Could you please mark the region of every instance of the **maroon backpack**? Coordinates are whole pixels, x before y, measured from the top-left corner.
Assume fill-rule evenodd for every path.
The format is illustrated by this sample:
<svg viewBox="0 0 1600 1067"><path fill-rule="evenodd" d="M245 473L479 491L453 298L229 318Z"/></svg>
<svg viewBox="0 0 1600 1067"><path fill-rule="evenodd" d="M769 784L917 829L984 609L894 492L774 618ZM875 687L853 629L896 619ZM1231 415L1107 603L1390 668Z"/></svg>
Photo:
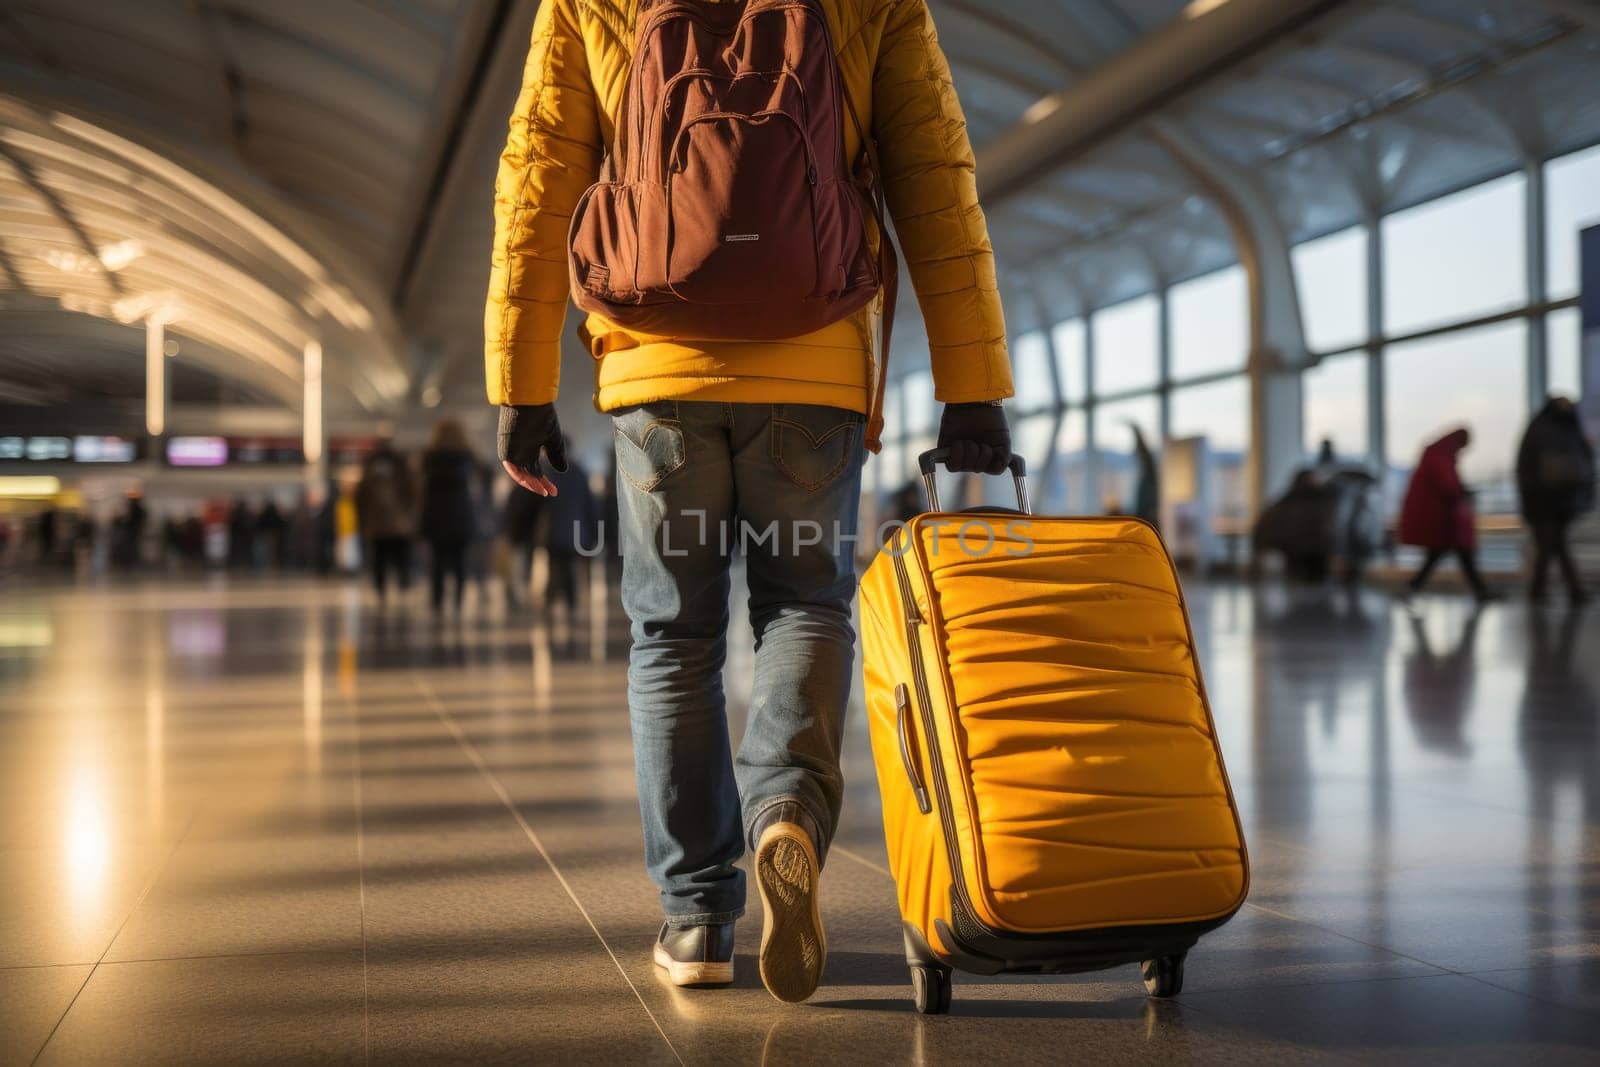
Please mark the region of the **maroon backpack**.
<svg viewBox="0 0 1600 1067"><path fill-rule="evenodd" d="M806 334L846 317L885 290L883 356L886 361L898 269L882 219L881 196L870 140L848 100L820 0L644 0L622 112L600 178L582 197L572 219L570 264L573 299L581 309L640 332L698 339L778 340ZM843 113L848 108L864 143L864 159L857 173L845 159ZM867 443L876 452L885 376L879 367ZM871 253L867 215L879 221L880 255Z"/></svg>

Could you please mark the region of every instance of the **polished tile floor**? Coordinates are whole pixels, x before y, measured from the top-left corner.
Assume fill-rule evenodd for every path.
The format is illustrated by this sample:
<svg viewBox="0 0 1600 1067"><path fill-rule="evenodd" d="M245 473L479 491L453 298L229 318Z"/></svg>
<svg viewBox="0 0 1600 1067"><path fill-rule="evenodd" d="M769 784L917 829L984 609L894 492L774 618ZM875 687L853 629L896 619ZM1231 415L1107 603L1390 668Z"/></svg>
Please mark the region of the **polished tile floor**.
<svg viewBox="0 0 1600 1067"><path fill-rule="evenodd" d="M1502 605L1477 616L1448 596L1422 601L1412 619L1381 598L1229 585L1193 589L1195 625L1254 858L1251 903L1191 955L1186 993L1168 1004L1145 1001L1134 968L1066 979L958 979L952 1016L921 1019L911 1010L862 720L851 719L845 823L823 881L831 954L824 989L805 1007L782 1006L760 988L753 959L759 904L743 924L735 990L682 992L659 982L647 959L657 921L653 891L644 878L623 692L624 626L613 610L558 627L486 613L443 627L394 609L379 615L355 584L213 580L0 592L0 1062L517 1060L521 1062L804 1063L1326 1060L1571 1063L1600 1057L1600 615ZM733 657L729 691L748 681L748 657Z"/></svg>

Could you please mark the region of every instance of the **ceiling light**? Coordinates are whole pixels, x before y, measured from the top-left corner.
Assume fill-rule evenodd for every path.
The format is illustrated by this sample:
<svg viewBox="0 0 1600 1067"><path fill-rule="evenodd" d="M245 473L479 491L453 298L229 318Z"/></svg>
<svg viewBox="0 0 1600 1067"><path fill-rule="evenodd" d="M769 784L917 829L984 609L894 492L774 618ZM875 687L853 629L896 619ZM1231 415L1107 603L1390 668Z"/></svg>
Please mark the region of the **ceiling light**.
<svg viewBox="0 0 1600 1067"><path fill-rule="evenodd" d="M140 241L128 239L99 248L99 262L109 271L116 272L125 268L144 254L144 247Z"/></svg>
<svg viewBox="0 0 1600 1067"><path fill-rule="evenodd" d="M164 343L163 348L165 355L169 358L176 357L179 353L181 349L180 343L174 338L167 338Z"/></svg>
<svg viewBox="0 0 1600 1067"><path fill-rule="evenodd" d="M1059 93L1040 98L1025 110L1022 116L1022 122L1029 124L1037 123L1057 111L1061 106L1062 102Z"/></svg>
<svg viewBox="0 0 1600 1067"><path fill-rule="evenodd" d="M42 257L50 266L67 273L86 273L98 270L100 265L95 258L70 250L53 248L47 250Z"/></svg>

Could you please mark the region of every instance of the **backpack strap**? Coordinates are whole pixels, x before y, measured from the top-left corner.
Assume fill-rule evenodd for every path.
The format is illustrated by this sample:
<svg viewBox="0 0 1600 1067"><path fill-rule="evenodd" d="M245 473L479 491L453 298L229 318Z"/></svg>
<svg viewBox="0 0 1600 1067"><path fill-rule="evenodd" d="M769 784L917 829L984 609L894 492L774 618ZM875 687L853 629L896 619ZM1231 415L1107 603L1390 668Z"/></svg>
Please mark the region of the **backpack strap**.
<svg viewBox="0 0 1600 1067"><path fill-rule="evenodd" d="M865 434L865 447L874 455L881 451L888 364L898 292L899 262L886 221L885 196L876 144L860 119L848 88L840 77L841 92L866 156L872 208L879 231L878 265L883 296L879 350Z"/></svg>

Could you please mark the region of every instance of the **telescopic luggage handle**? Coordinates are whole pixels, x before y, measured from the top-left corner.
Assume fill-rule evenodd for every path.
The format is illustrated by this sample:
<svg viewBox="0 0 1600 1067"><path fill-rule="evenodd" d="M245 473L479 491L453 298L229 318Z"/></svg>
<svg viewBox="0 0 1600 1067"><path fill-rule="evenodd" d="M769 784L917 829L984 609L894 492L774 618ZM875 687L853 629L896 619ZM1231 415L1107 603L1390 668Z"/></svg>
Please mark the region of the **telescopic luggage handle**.
<svg viewBox="0 0 1600 1067"><path fill-rule="evenodd" d="M934 470L940 462L947 462L950 451L948 447L939 447L922 452L917 459L931 512L940 510ZM1026 463L1019 454L1012 453L1007 467L1013 478L1017 496L1019 510L1025 514L1031 514L1031 505L1026 483Z"/></svg>

